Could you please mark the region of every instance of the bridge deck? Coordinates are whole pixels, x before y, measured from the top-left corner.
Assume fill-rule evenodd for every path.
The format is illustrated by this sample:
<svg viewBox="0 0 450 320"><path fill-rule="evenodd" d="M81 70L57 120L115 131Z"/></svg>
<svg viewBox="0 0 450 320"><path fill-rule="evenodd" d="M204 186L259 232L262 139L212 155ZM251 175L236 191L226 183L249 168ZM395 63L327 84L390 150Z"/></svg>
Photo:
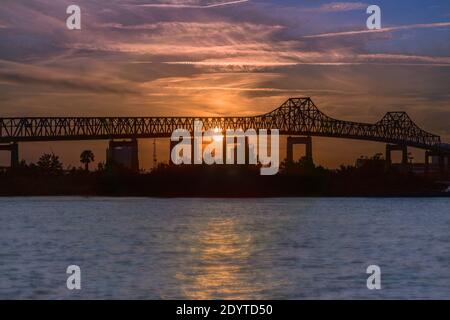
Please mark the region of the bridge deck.
<svg viewBox="0 0 450 320"><path fill-rule="evenodd" d="M379 121L373 124L346 121L334 119L321 112L314 104L310 98L291 98L278 108L266 114L249 117L38 117L0 118L0 143L32 141L56 141L143 138L169 137L177 129L185 129L193 132L194 120L202 120L205 130L217 128L226 129L256 129L278 129L282 135L303 135L365 140L397 144L430 150L450 152L450 146L441 143L440 137L422 130L403 112L389 112Z"/></svg>

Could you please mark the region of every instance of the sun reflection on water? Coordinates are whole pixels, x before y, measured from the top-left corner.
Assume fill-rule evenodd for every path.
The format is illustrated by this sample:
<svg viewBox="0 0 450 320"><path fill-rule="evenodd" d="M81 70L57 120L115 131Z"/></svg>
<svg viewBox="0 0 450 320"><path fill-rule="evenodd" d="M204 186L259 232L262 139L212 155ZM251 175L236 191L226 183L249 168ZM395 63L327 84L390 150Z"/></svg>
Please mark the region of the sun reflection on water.
<svg viewBox="0 0 450 320"><path fill-rule="evenodd" d="M212 218L207 221L201 229L197 236L197 240L195 244L196 260L194 264L186 269L183 273L178 273L177 278L183 281L183 293L187 299L245 299L254 298L261 289L256 282L251 280L255 272L248 268L248 260L252 252L252 238L251 234L245 232L240 228L237 220L232 218Z"/></svg>

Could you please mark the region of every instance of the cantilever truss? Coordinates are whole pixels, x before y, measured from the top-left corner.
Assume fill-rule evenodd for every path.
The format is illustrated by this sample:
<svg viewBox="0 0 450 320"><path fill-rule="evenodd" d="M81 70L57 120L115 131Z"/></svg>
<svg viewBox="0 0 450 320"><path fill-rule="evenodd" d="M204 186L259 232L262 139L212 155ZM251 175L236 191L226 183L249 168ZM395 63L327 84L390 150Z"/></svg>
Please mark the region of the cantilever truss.
<svg viewBox="0 0 450 320"><path fill-rule="evenodd" d="M389 112L379 122L372 124L344 121L331 118L320 111L310 98L291 98L278 108L273 111L263 115L248 117L37 117L15 118L0 118L0 143L28 141L89 140L108 139L139 138L170 137L174 130L179 129L193 130L195 120L202 120L205 130L212 128L231 129L278 129L283 135L303 135L344 138L376 141L410 146L424 149L450 152L447 145L442 144L439 136L427 132L421 129L403 112Z"/></svg>

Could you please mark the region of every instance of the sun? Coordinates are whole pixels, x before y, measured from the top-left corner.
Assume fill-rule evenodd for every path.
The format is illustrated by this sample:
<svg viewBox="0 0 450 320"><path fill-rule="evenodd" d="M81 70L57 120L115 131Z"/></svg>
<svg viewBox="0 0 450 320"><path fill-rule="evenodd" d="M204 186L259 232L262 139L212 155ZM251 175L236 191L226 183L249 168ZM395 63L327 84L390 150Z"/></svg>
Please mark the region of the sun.
<svg viewBox="0 0 450 320"><path fill-rule="evenodd" d="M215 134L213 136L213 140L216 142L221 142L223 141L223 137L222 130L219 128L215 128L214 131Z"/></svg>

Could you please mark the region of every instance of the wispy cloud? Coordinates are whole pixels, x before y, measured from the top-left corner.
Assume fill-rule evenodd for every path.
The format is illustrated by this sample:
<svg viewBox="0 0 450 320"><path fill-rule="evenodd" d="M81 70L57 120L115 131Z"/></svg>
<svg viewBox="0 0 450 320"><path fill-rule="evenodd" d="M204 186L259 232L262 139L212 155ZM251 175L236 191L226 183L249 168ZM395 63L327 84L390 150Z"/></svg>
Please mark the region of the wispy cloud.
<svg viewBox="0 0 450 320"><path fill-rule="evenodd" d="M142 7L165 8L183 8L204 9L220 7L228 6L238 4L249 2L251 0L236 0L234 1L216 1L204 4L200 1L172 1L161 3L138 4L135 6Z"/></svg>
<svg viewBox="0 0 450 320"><path fill-rule="evenodd" d="M246 35L251 38L257 37L261 38L271 33L284 29L285 27L281 25L275 25L248 23L213 22L195 22L172 21L168 22L164 22L137 24L106 23L100 24L98 26L105 29L139 31L147 32L147 36L163 36L166 38L175 35L194 35L207 33L209 36L216 35L233 34L237 36L241 36Z"/></svg>
<svg viewBox="0 0 450 320"><path fill-rule="evenodd" d="M366 9L369 5L361 2L331 2L333 3L324 4L318 7L309 9L306 11L327 12L339 12L350 11Z"/></svg>
<svg viewBox="0 0 450 320"><path fill-rule="evenodd" d="M86 77L82 74L78 74L72 73L68 76L65 72L55 68L39 67L22 63L17 63L0 60L0 81L5 84L23 87L24 86L31 90L34 88L43 88L53 90L58 89L60 92L65 91L72 91L93 93L100 94L134 94L139 93L135 90L131 89L128 83L122 79L109 78L100 76L96 76Z"/></svg>
<svg viewBox="0 0 450 320"><path fill-rule="evenodd" d="M450 22L439 22L441 23L417 24L407 25L401 26L385 27L380 29L370 30L366 29L362 30L357 30L341 32L324 33L320 34L303 36L303 38L325 38L345 36L351 36L365 34L381 33L398 31L402 30L419 29L435 28L444 27L450 27Z"/></svg>
<svg viewBox="0 0 450 320"><path fill-rule="evenodd" d="M422 65L439 67L446 66L450 66L450 57L440 57L402 54L396 54L374 53L370 54L347 51L338 51L334 50L320 51L299 52L292 43L291 48L285 46L282 50L271 50L246 52L242 52L240 57L208 59L193 61L169 61L164 63L176 65L191 65L201 67L217 67L221 70L227 70L234 71L238 67L242 71L252 71L286 67L307 65L328 66L365 65L403 65L418 66Z"/></svg>

